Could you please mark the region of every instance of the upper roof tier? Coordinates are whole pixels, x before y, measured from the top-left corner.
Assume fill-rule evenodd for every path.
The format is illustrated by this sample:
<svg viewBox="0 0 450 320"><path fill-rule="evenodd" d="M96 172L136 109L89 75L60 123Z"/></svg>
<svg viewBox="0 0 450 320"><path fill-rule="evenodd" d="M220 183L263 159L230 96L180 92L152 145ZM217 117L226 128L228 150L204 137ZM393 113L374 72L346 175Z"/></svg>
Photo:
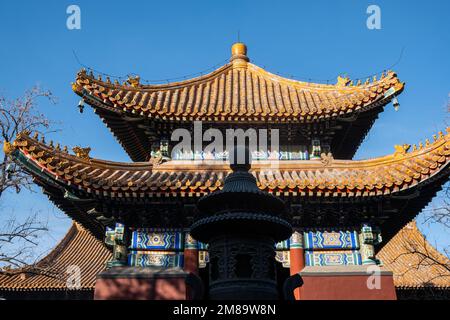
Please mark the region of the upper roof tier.
<svg viewBox="0 0 450 320"><path fill-rule="evenodd" d="M277 76L249 62L246 45L237 43L232 46L232 56L229 63L206 75L184 81L154 85L142 85L139 77L129 78L124 84L113 83L107 78L105 82L100 77L96 79L82 70L77 75L73 90L90 104L115 112L157 119L180 121L191 121L195 120L227 122L239 120L268 122L273 121L291 122L314 121L320 119L335 117L389 103L392 98L403 90L404 84L400 82L395 73L391 71L384 74L379 79L355 84L347 78L338 77L337 83L332 85L303 82Z"/></svg>
<svg viewBox="0 0 450 320"><path fill-rule="evenodd" d="M268 124L283 131L281 137L308 139L315 137L326 140L335 158L348 159L352 157L384 106L403 90L405 84L400 82L395 73L391 71L384 74L377 80L373 78L363 82L354 83L347 78L338 77L337 83L333 85L303 82L284 78L270 73L249 62L246 46L241 43L233 44L230 62L209 74L189 80L165 84L151 85L142 85L138 76L130 78L121 85L117 80L112 84L109 78L102 80L100 75L97 79L82 69L78 74L72 89L90 105L118 140L133 161L145 161L149 159L152 146L161 137L169 137L176 128L182 127L190 129L193 120L201 120L211 126L216 126L220 129L234 125L240 127L248 125L267 128ZM300 123L301 127L290 125Z"/></svg>

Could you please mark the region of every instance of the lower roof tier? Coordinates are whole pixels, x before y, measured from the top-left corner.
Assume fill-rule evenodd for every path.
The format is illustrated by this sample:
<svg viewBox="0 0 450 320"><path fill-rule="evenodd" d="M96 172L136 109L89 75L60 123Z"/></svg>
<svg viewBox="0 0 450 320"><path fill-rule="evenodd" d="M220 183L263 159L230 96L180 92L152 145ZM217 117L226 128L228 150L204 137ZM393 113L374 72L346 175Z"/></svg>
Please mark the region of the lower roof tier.
<svg viewBox="0 0 450 320"><path fill-rule="evenodd" d="M283 198L290 206L297 225L305 226L312 224L358 222L345 217L349 215L362 219L381 218L388 234L394 234L429 202L449 176L450 148L450 133L440 134L432 142L426 141L425 145L414 146L409 153L409 145L397 146L394 154L367 160L338 160L323 155L321 160L256 161L252 165L251 171L256 178L258 187ZM220 161L174 161L158 164L148 162L132 163L122 163L93 159L81 148L75 147L76 156L71 154L52 143L48 144L31 137L26 133L21 133L12 144L5 144L5 152L11 154L34 178L51 200L72 217L101 237L103 226L101 220L111 223L108 219L127 214L133 214L135 223L141 223L144 216L155 216L160 210L160 224L170 224L174 218L167 212L181 207L174 215L186 215L198 198L222 188L224 179L231 170L228 164ZM336 217L335 221L327 216L332 210Z"/></svg>

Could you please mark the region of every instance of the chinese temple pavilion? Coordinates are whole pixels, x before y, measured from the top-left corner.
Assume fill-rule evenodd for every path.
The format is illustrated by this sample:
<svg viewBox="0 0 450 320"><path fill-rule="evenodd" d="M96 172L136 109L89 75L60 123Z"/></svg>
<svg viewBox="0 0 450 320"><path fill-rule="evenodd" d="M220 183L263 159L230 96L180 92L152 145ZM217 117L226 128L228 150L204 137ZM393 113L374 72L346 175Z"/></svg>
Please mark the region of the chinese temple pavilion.
<svg viewBox="0 0 450 320"><path fill-rule="evenodd" d="M156 85L142 84L139 77L130 77L124 84L81 70L72 85L73 91L81 97L80 108L88 104L111 131L134 162L121 163L90 158L89 148L74 147L72 151L27 132L21 132L13 143L5 143L4 150L29 172L51 201L74 220L72 228L51 254L37 264L39 272L30 267L0 274L0 296L22 298L94 298L116 298L193 298L189 287L182 285L189 274L198 275L206 288L203 298L209 298L207 284L214 280L208 246L189 232L199 212L197 201L223 188L225 179L232 171L227 161L227 151L219 152L173 152L175 142L170 138L173 131L181 128L193 133L196 121L201 121L203 130L216 129L223 133L228 129L279 129L279 149L253 152L250 173L259 189L283 201L294 231L289 238L276 244L273 262L279 292L288 276L300 273L305 284L294 292L297 299L389 299L447 295L450 287L450 274L443 268L433 265L414 265L418 257L405 251L410 241L424 248L438 261L449 262L425 241L412 220L429 203L449 177L450 147L450 131L437 133L431 141L412 146L403 144L394 146L392 154L367 160L351 160L379 114L391 101L397 106L397 97L405 87L392 70L361 83L339 76L335 84L321 84L297 81L274 75L251 63L244 43L234 43L229 63L208 74L185 81ZM67 267L72 265L80 267L81 283L77 288L66 288ZM381 289L368 288L368 267L379 267ZM153 288L153 296L129 290L137 285L129 280L130 274L145 288ZM108 287L110 279L116 279L120 286ZM128 280L120 277L128 272ZM276 168L271 164L278 159Z"/></svg>

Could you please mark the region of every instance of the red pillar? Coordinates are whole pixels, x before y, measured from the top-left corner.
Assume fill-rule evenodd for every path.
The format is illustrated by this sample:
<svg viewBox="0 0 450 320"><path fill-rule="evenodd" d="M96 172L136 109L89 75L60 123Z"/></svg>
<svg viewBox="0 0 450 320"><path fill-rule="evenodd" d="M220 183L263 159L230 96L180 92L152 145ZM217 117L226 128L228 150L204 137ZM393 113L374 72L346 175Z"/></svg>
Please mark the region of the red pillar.
<svg viewBox="0 0 450 320"><path fill-rule="evenodd" d="M189 233L185 233L184 254L184 265L183 269L187 272L194 273L192 274L199 275L199 264L198 245L197 241L191 237ZM187 300L192 300L193 294L188 286L186 289Z"/></svg>
<svg viewBox="0 0 450 320"><path fill-rule="evenodd" d="M303 235L295 230L290 239L290 275L294 275L300 272L304 268L305 264L304 252L303 241ZM300 300L300 289L295 289L294 293L296 300Z"/></svg>
<svg viewBox="0 0 450 320"><path fill-rule="evenodd" d="M199 271L199 264L198 245L197 241L190 236L190 234L186 233L185 238L184 261L184 270L188 272L191 272L197 275L198 275Z"/></svg>

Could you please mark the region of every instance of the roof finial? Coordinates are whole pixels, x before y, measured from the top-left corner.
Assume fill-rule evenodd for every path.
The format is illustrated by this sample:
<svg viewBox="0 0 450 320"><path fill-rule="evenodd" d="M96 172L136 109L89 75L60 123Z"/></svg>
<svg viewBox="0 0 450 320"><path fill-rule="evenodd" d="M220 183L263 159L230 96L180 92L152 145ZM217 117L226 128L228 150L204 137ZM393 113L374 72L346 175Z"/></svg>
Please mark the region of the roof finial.
<svg viewBox="0 0 450 320"><path fill-rule="evenodd" d="M233 44L231 50L232 56L230 60L231 61L239 59L242 60L249 62L249 58L247 56L247 48L245 44L240 42L238 42ZM239 34L238 37L239 39Z"/></svg>

